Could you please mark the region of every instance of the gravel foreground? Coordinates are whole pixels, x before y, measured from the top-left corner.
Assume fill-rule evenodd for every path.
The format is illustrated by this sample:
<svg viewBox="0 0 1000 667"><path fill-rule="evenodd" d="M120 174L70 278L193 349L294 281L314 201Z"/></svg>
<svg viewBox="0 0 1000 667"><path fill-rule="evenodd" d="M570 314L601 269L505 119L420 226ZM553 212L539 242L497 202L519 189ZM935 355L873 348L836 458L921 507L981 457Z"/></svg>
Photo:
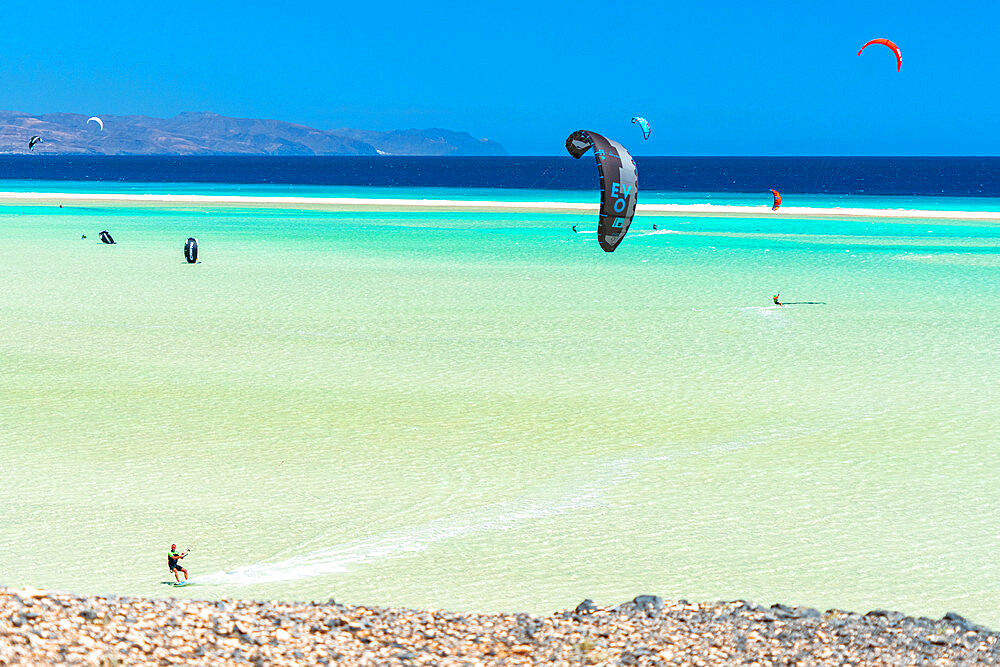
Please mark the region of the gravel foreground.
<svg viewBox="0 0 1000 667"><path fill-rule="evenodd" d="M0 589L0 665L84 664L89 665L536 665L993 665L1000 664L1000 635L951 613L939 620L907 617L898 612L875 611L865 614L779 605L766 608L747 602L690 603L643 595L615 607L598 607L587 599L574 610L543 616L524 614L472 614L312 603L87 597L29 589Z"/></svg>

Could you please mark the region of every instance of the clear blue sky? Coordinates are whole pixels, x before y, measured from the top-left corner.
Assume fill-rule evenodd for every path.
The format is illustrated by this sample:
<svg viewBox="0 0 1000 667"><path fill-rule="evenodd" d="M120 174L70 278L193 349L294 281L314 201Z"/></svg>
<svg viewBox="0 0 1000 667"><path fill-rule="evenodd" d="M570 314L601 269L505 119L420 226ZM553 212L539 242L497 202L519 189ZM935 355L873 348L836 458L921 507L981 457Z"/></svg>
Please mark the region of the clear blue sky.
<svg viewBox="0 0 1000 667"><path fill-rule="evenodd" d="M499 140L512 154L559 154L570 131L589 128L621 140L637 154L684 155L919 154L1000 155L1000 49L996 45L1000 6L995 0L967 2L743 2L484 2L149 2L106 0L99 2L6 2L0 9L0 108L38 113L56 111L167 116L183 111L214 111L225 115L276 118L329 129L344 126L372 129L445 127ZM890 50L875 46L856 56L861 44L879 35L897 41L904 55L900 74ZM653 125L653 138L644 145L630 117L644 114Z"/></svg>

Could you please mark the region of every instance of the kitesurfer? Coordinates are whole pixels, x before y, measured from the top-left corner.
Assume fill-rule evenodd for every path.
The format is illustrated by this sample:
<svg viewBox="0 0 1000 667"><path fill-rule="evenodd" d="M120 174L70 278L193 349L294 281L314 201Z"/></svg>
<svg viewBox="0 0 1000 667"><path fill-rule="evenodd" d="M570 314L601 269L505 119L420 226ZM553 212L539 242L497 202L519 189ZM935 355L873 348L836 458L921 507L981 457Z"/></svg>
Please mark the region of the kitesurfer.
<svg viewBox="0 0 1000 667"><path fill-rule="evenodd" d="M188 553L187 551L183 552L177 552L177 548L176 544L172 544L168 553L168 567L170 571L175 577L176 581L180 584L180 577L179 573L183 573L185 583L188 578L188 571L178 562L185 557Z"/></svg>
<svg viewBox="0 0 1000 667"><path fill-rule="evenodd" d="M772 298L774 303L778 306L784 306L784 304L783 304L779 301L780 293L776 294L774 294Z"/></svg>

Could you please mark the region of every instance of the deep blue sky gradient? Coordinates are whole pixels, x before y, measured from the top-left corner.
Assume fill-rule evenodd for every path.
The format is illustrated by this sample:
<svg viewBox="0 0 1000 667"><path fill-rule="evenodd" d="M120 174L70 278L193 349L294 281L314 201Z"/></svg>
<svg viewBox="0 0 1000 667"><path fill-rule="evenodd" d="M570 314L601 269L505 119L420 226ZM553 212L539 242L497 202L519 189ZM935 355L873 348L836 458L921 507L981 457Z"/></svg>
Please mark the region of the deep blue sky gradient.
<svg viewBox="0 0 1000 667"><path fill-rule="evenodd" d="M374 129L445 127L499 140L512 154L559 154L569 132L585 127L619 139L638 155L1000 155L1000 50L994 45L1000 21L1000 2L856 2L527 2L481 3L409 2L192 2L148 3L107 0L88 4L64 2L3 3L0 7L0 107L18 111L168 116L184 111L212 111L233 116L275 118L324 128L351 127ZM900 74L890 50L875 46L856 56L861 44L879 35L897 41L904 55ZM645 143L630 117L644 114L653 126L653 138Z"/></svg>

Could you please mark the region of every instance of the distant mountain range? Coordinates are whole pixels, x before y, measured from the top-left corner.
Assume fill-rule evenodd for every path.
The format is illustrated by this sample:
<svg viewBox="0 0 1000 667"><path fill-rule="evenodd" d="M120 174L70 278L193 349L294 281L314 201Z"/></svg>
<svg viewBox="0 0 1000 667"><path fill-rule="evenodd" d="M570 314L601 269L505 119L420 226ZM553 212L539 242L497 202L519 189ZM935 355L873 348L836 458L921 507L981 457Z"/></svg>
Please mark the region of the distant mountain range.
<svg viewBox="0 0 1000 667"><path fill-rule="evenodd" d="M96 122L88 123L86 114L56 113L34 115L20 112L0 111L0 153L140 155L366 155L471 156L507 155L501 144L488 139L477 139L466 133L443 129L413 129L384 132L350 129L323 130L284 121L234 118L206 112L186 112L166 119L143 116L102 116L103 131ZM29 152L29 140L36 135L42 140Z"/></svg>

